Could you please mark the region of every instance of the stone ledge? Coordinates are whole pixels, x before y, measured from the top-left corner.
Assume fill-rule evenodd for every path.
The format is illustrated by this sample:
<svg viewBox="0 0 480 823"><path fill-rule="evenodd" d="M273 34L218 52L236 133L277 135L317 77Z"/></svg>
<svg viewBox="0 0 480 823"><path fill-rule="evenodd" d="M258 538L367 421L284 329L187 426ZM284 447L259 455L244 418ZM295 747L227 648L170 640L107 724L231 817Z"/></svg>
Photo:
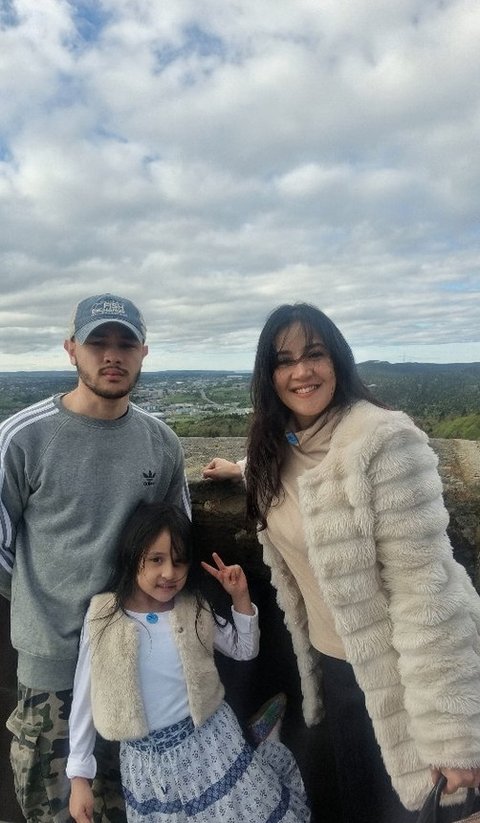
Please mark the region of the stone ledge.
<svg viewBox="0 0 480 823"><path fill-rule="evenodd" d="M234 545L244 541L242 548L248 548L248 556L253 556L256 539L252 532L245 531L244 494L242 487L231 483L213 483L201 479L203 466L216 455L236 461L244 456L247 438L226 438L181 438L185 455L187 475L189 481L196 520L200 522L202 528L198 530L199 537L205 544L205 537L201 537L200 531L208 532L220 545L222 532L227 536L228 543L233 535ZM444 487L445 502L450 515L449 533L456 556L467 568L480 591L480 443L476 441L431 439L431 445L439 457L439 470Z"/></svg>

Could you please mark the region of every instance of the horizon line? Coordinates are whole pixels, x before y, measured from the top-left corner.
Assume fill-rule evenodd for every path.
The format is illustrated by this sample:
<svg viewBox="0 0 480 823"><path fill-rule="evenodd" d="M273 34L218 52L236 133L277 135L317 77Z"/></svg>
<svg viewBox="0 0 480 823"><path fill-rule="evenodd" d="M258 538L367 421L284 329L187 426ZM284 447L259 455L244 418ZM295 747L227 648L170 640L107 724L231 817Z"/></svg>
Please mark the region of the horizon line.
<svg viewBox="0 0 480 823"><path fill-rule="evenodd" d="M480 365L480 361L461 361L437 362L414 360L393 361L381 359L370 359L357 362L357 367L367 364L387 364L391 366L405 366L409 365L434 366L469 366ZM197 369L172 368L168 369L151 369L153 370L142 369L140 376L149 374L168 373L195 373L199 374L204 373L235 374L253 374L253 369L230 369L226 368L220 369L209 368ZM33 374L37 373L48 374L69 374L76 375L75 369L50 369L46 368L32 369L12 369L2 370L0 367L0 375L5 374Z"/></svg>

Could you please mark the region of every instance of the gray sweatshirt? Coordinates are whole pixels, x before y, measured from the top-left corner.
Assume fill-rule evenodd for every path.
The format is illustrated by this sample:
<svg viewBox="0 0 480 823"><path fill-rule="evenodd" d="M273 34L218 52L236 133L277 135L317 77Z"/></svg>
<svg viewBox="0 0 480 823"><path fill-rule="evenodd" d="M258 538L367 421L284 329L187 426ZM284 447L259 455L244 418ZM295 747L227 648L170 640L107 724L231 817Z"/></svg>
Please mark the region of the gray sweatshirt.
<svg viewBox="0 0 480 823"><path fill-rule="evenodd" d="M167 425L131 404L123 417L115 420L100 420L72 413L64 408L58 395L20 411L0 425L0 593L11 600L12 645L18 650L18 678L25 686L50 691L72 688L80 630L90 598L105 587L111 570L112 553L125 519L140 501L168 500L189 511L189 499L185 480L182 450L177 437Z"/></svg>

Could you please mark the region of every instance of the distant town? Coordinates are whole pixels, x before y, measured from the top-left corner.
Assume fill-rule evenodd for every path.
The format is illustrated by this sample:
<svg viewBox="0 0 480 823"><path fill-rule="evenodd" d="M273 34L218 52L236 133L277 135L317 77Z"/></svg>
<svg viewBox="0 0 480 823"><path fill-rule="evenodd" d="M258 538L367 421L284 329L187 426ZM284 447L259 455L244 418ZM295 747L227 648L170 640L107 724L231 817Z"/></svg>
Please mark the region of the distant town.
<svg viewBox="0 0 480 823"><path fill-rule="evenodd" d="M207 418L222 415L233 415L244 417L251 412L250 397L251 373L207 372L182 372L144 373L132 397L143 408L171 422L175 422L184 417L202 417Z"/></svg>
<svg viewBox="0 0 480 823"><path fill-rule="evenodd" d="M145 410L164 420L181 436L217 436L219 430L227 435L244 435L247 426L246 419L251 411L249 390L251 375L246 372L197 371L170 371L166 372L144 372L132 394L132 400ZM53 394L67 392L76 385L76 371L21 372L0 373L0 421L22 408Z"/></svg>
<svg viewBox="0 0 480 823"><path fill-rule="evenodd" d="M480 439L480 363L452 364L388 363L377 360L359 364L360 375L374 395L393 408L405 410L432 437L460 437L476 440ZM181 436L242 436L246 434L251 411L250 390L251 373L245 372L206 371L179 371L143 372L132 396L132 400L146 410L162 419ZM52 394L69 391L76 383L76 371L22 372L0 372L0 421L22 408Z"/></svg>

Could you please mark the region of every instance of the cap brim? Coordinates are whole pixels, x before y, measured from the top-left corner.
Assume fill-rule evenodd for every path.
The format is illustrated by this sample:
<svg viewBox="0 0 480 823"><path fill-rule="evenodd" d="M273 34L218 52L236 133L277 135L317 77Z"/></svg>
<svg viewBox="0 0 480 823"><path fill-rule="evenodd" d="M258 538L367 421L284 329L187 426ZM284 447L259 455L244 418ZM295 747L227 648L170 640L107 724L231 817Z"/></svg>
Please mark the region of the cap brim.
<svg viewBox="0 0 480 823"><path fill-rule="evenodd" d="M133 325L127 321L114 318L110 319L103 319L92 321L84 326L73 335L74 340L80 344L84 344L91 333L101 326L108 325L112 323L124 326L132 332L140 343L144 343L144 338L141 332Z"/></svg>

